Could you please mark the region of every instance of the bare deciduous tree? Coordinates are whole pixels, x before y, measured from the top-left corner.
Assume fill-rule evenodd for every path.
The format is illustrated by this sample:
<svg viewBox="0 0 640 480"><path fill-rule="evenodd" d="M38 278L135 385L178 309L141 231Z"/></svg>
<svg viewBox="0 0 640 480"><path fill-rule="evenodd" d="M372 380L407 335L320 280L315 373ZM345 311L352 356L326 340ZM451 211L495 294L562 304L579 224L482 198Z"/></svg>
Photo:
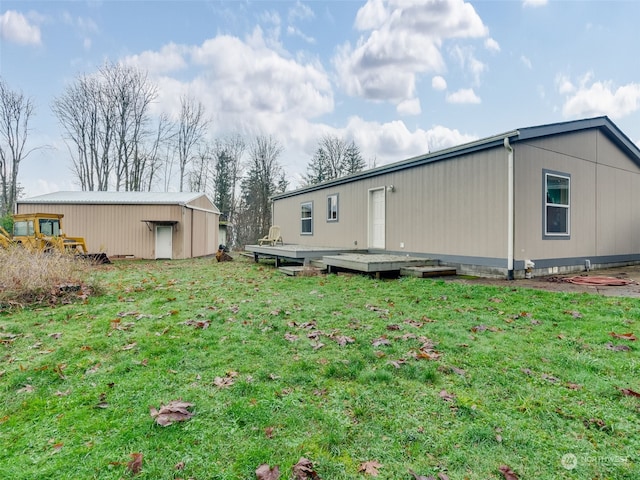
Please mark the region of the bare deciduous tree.
<svg viewBox="0 0 640 480"><path fill-rule="evenodd" d="M325 135L319 141L317 150L307 167L307 174L304 178L308 185L316 184L361 171L366 165L366 164L355 142L348 143L344 140L334 135Z"/></svg>
<svg viewBox="0 0 640 480"><path fill-rule="evenodd" d="M133 67L107 63L96 74L79 76L60 96L54 99L52 109L64 129L73 161L73 169L82 190L108 190L111 185L114 189L139 190L143 188L144 173L151 158L145 148L145 141L153 135L147 128L149 120L149 106L156 96L156 88L148 82L146 75Z"/></svg>
<svg viewBox="0 0 640 480"><path fill-rule="evenodd" d="M100 69L100 74L104 81L105 96L113 103L114 133L113 165L115 177L115 188L118 192L122 188L128 191L135 191L141 189L148 158L144 150L144 140L151 134L147 129L149 121L149 106L157 96L157 88L148 81L146 73L131 67L126 67L120 64L107 64Z"/></svg>
<svg viewBox="0 0 640 480"><path fill-rule="evenodd" d="M184 95L181 99L181 110L178 122L176 136L176 145L179 168L179 191L183 192L184 182L188 165L192 160L194 155L194 151L197 147L204 139L210 122L205 117L205 112L204 105L193 98Z"/></svg>
<svg viewBox="0 0 640 480"><path fill-rule="evenodd" d="M12 213L14 204L18 196L19 188L17 181L20 164L33 150L25 151L29 130L29 122L34 113L34 106L32 100L24 96L22 92L11 90L4 80L0 79L0 217Z"/></svg>

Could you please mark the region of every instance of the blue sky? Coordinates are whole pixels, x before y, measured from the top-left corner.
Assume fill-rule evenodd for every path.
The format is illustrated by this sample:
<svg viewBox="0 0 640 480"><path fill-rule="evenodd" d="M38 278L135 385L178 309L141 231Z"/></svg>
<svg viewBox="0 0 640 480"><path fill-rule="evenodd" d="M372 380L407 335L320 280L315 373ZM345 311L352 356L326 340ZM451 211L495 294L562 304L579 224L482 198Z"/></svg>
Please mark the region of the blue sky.
<svg viewBox="0 0 640 480"><path fill-rule="evenodd" d="M640 63L638 59L640 1L555 1L551 0L489 1L437 0L301 1L115 1L3 1L0 5L0 75L11 88L22 90L36 105L28 146L39 147L21 164L19 180L29 196L61 190L77 190L61 129L51 111L51 104L78 75L94 73L105 61L122 62L144 69L160 90L153 112L177 115L180 96L187 94L202 101L211 120L210 138L241 132L247 141L264 134L276 137L284 147L281 162L295 188L322 135L329 134L355 140L369 164L380 165L518 128L607 114L635 143L640 143Z"/></svg>

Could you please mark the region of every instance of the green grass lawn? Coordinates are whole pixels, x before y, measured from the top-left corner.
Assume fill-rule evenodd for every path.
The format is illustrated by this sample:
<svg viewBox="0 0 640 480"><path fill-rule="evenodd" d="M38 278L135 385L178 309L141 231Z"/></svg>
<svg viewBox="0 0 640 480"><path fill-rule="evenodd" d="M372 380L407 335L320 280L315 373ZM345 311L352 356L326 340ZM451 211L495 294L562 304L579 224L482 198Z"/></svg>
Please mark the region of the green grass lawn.
<svg viewBox="0 0 640 480"><path fill-rule="evenodd" d="M318 476L325 480L364 478L411 479L417 476L457 479L503 479L500 466L507 466L521 479L639 479L640 439L640 366L637 343L623 334L640 335L640 301L632 299L533 291L506 282L503 288L409 278L377 280L361 275L286 277L269 265L242 260L220 264L208 259L167 262L123 262L95 268L103 293L81 303L0 312L0 479L255 479L260 464L279 465L282 479L292 478L291 469L302 456L310 460ZM164 427L156 424L149 411L174 400L192 403L193 418ZM142 453L142 469L127 466L134 453Z"/></svg>

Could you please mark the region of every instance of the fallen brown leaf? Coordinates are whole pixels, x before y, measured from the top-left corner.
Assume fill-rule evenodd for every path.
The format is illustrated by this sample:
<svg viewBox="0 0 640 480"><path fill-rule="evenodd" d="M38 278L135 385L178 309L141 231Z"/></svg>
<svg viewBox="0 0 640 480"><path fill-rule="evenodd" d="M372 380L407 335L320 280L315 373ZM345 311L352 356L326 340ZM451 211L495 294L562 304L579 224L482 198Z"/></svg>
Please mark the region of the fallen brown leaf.
<svg viewBox="0 0 640 480"><path fill-rule="evenodd" d="M358 471L373 476L377 476L379 473L378 469L384 466L378 462L374 460L369 460L371 461L362 462L359 467Z"/></svg>
<svg viewBox="0 0 640 480"><path fill-rule="evenodd" d="M410 469L409 468L409 473L413 476L415 480L435 480L435 477L431 476L428 477L421 475L416 474L415 472Z"/></svg>
<svg viewBox="0 0 640 480"><path fill-rule="evenodd" d="M518 480L519 477L513 471L509 466L505 465L501 465L499 468L500 472L504 475L505 480Z"/></svg>
<svg viewBox="0 0 640 480"><path fill-rule="evenodd" d="M229 376L223 377L215 377L213 383L216 386L220 388L227 388L231 386L235 383L235 380L233 376Z"/></svg>
<svg viewBox="0 0 640 480"><path fill-rule="evenodd" d="M444 389L440 391L439 395L444 401L451 402L455 400L456 396L455 394L449 393L445 390Z"/></svg>
<svg viewBox="0 0 640 480"><path fill-rule="evenodd" d="M132 460L127 463L127 468L134 476L141 472L142 467L143 455L142 453L133 453L129 455L132 457Z"/></svg>
<svg viewBox="0 0 640 480"><path fill-rule="evenodd" d="M626 340L631 341L635 341L638 339L637 338L634 334L630 332L626 333L618 334L614 332L610 332L610 336L614 337L614 338Z"/></svg>
<svg viewBox="0 0 640 480"><path fill-rule="evenodd" d="M632 349L629 346L620 344L621 345L614 345L610 342L608 342L605 346L608 350L615 351L628 351Z"/></svg>
<svg viewBox="0 0 640 480"><path fill-rule="evenodd" d="M193 404L179 400L174 400L165 405L161 405L160 409L156 410L154 407L150 407L150 414L160 426L168 426L175 422L188 421L194 414L187 409L193 406Z"/></svg>
<svg viewBox="0 0 640 480"><path fill-rule="evenodd" d="M295 480L320 480L320 478L316 471L313 468L313 463L308 459L301 457L297 463L292 467L293 475Z"/></svg>
<svg viewBox="0 0 640 480"><path fill-rule="evenodd" d="M385 337L383 336L372 340L372 346L376 347L381 346L387 346L391 345L391 342Z"/></svg>
<svg viewBox="0 0 640 480"><path fill-rule="evenodd" d="M621 393L626 396L631 396L635 397L640 398L640 393L633 390L624 388L620 388Z"/></svg>
<svg viewBox="0 0 640 480"><path fill-rule="evenodd" d="M279 466L275 465L272 469L268 464L261 464L256 470L256 474L257 480L278 480L280 477Z"/></svg>
<svg viewBox="0 0 640 480"><path fill-rule="evenodd" d="M390 361L389 364L393 365L394 367L398 369L402 367L401 366L407 363L406 359L399 359L394 361Z"/></svg>
<svg viewBox="0 0 640 480"><path fill-rule="evenodd" d="M208 320L188 320L184 322L183 323L183 324L189 326L193 326L194 328L207 329L210 325L210 321Z"/></svg>

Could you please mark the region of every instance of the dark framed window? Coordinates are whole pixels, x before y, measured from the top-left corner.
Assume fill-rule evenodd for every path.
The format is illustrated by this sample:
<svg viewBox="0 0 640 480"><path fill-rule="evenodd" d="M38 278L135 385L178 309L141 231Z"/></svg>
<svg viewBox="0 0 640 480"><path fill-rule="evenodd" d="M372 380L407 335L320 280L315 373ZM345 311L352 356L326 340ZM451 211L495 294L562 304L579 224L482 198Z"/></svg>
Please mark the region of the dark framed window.
<svg viewBox="0 0 640 480"><path fill-rule="evenodd" d="M327 218L326 218L328 222L338 222L338 194L327 195Z"/></svg>
<svg viewBox="0 0 640 480"><path fill-rule="evenodd" d="M301 204L301 234L306 235L311 235L313 232L313 202L306 202Z"/></svg>
<svg viewBox="0 0 640 480"><path fill-rule="evenodd" d="M544 183L544 238L569 238L570 234L571 185L571 179L570 175L545 170L543 171Z"/></svg>

